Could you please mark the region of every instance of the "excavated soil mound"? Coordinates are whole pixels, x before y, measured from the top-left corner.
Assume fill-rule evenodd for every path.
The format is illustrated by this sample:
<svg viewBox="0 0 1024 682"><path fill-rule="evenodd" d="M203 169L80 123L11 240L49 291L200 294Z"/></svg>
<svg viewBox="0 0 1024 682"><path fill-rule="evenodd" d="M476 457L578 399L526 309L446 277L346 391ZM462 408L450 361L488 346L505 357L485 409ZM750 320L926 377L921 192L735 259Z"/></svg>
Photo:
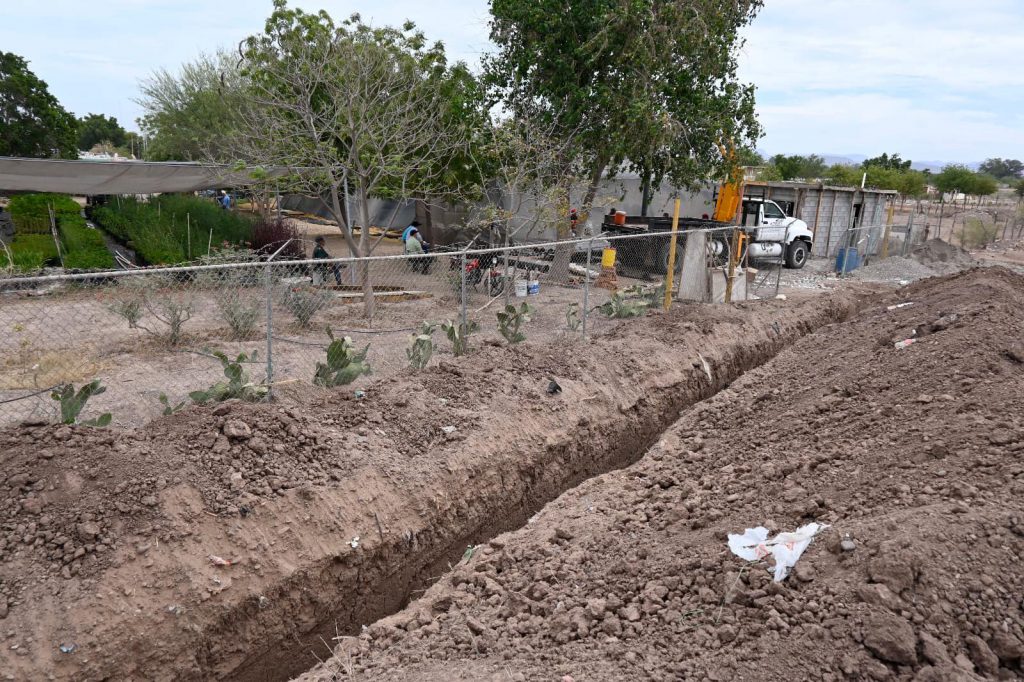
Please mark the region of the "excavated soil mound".
<svg viewBox="0 0 1024 682"><path fill-rule="evenodd" d="M361 400L345 388L300 408L232 403L184 410L131 433L82 427L24 426L0 430L0 616L3 622L0 673L10 679L287 679L329 654L332 639L397 611L475 544L522 525L538 508L587 478L634 462L688 406L716 392L802 335L849 314L871 297L865 291L847 290L798 301L719 307L677 306L672 313L624 322L588 344L485 346L466 357L418 373L391 377L368 386ZM553 378L562 392L547 390Z"/></svg>
<svg viewBox="0 0 1024 682"><path fill-rule="evenodd" d="M938 238L934 238L926 241L919 246L914 248L911 253L911 258L922 264L951 264L961 266L968 266L974 263L973 257L965 250Z"/></svg>
<svg viewBox="0 0 1024 682"><path fill-rule="evenodd" d="M1024 278L997 267L907 286L886 303L913 302L899 309L877 304L851 321L826 327L801 340L718 395L687 410L638 464L588 481L558 498L520 530L497 537L475 551L408 608L339 643L335 657L302 679L455 680L819 679L930 680L1015 679L1024 675L1024 350ZM787 581L773 583L769 561L749 563L728 552L725 536L761 524L774 531L792 530L812 520L831 526L811 544ZM893 344L908 337L918 342L898 350Z"/></svg>

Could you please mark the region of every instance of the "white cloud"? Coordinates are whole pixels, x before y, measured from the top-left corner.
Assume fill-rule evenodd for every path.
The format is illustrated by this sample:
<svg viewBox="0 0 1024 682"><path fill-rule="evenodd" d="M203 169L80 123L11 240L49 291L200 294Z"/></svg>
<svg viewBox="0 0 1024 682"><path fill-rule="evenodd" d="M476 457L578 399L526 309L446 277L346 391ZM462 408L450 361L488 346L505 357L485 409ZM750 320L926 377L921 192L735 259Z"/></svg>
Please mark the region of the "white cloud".
<svg viewBox="0 0 1024 682"><path fill-rule="evenodd" d="M1017 65L1024 50L1024 0L857 0L768 0L754 24L744 32L748 42L741 56L741 78L758 86L759 110L768 135L759 145L770 152L877 153L891 150L916 158L974 161L990 156L1024 157L1024 70ZM105 112L129 124L141 113L132 100L138 93L138 79L161 67L172 69L202 53L233 46L247 35L261 30L272 0L90 0L45 0L36 3L1 0L5 4L0 30L0 48L25 56L65 106L76 113ZM415 21L431 40L443 40L451 58L478 65L480 54L488 49L488 0L291 0L308 12L324 8L337 20L356 12L377 24L398 24L407 19Z"/></svg>
<svg viewBox="0 0 1024 682"><path fill-rule="evenodd" d="M1024 150L1024 117L1006 118L987 111L961 107L933 108L910 99L876 93L872 94L839 94L809 95L791 103L759 106L761 120L768 132L764 147L772 152L805 153L858 153L874 155L884 152L898 152L906 158L934 161L978 161L990 156L1020 156L1011 152Z"/></svg>
<svg viewBox="0 0 1024 682"><path fill-rule="evenodd" d="M748 40L741 57L741 77L758 85L759 110L767 135L760 145L772 151L870 153L893 151L922 158L972 161L991 156L1024 156L1021 113L1024 108L1024 71L1015 66L1024 47L1024 4L1016 0L977 0L968 6L954 0L864 0L856 3L834 0L772 0L745 34Z"/></svg>

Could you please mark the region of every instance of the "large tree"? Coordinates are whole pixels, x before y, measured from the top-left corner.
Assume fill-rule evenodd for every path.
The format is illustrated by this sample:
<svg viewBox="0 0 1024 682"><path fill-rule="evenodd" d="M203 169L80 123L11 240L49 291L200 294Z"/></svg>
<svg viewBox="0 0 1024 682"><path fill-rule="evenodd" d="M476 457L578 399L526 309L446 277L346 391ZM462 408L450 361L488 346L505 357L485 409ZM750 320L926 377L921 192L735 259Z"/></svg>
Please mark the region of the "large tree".
<svg viewBox="0 0 1024 682"><path fill-rule="evenodd" d="M824 159L817 155L812 154L808 156L796 155L785 155L777 154L770 158L771 163L779 169L782 179L787 180L801 179L806 180L812 180L823 176L827 170Z"/></svg>
<svg viewBox="0 0 1024 682"><path fill-rule="evenodd" d="M879 156L866 159L862 164L865 168L872 167L880 167L889 170L902 171L906 171L910 169L912 164L911 160L903 160L899 154L888 155L886 152Z"/></svg>
<svg viewBox="0 0 1024 682"><path fill-rule="evenodd" d="M461 115L474 106L465 66L448 67L441 43L430 45L410 22L401 28L376 28L362 22L357 15L337 25L325 11L312 14L288 7L285 0L278 0L263 33L250 37L242 44L243 71L249 83L241 120L239 157L246 163L289 169L290 188L321 199L343 235L353 256L369 256L379 241L370 239L370 198L437 198L447 196L461 180L474 117ZM374 302L368 267L360 267L367 316L373 314ZM344 184L351 186L356 212L350 217L345 208ZM358 236L352 227L361 225Z"/></svg>
<svg viewBox="0 0 1024 682"><path fill-rule="evenodd" d="M126 131L118 122L116 118L103 115L90 113L78 120L78 150L88 151L98 144L107 143L116 148L124 147L128 136Z"/></svg>
<svg viewBox="0 0 1024 682"><path fill-rule="evenodd" d="M1024 176L1024 163L1016 159L1004 159L996 157L988 159L979 165L979 170L983 173L990 175L997 179L1005 181L1013 181Z"/></svg>
<svg viewBox="0 0 1024 682"><path fill-rule="evenodd" d="M203 54L193 62L185 63L177 74L161 68L140 83L142 96L136 101L145 112L138 122L147 141L145 158L156 161L180 160L185 161L213 160L224 161L230 157L226 150L232 146L230 141L237 131L246 85L238 66L238 57L222 52L212 56Z"/></svg>
<svg viewBox="0 0 1024 682"><path fill-rule="evenodd" d="M65 110L49 91L46 83L35 76L24 59L12 53L0 52L0 155L4 156L77 158L77 122L74 116Z"/></svg>
<svg viewBox="0 0 1024 682"><path fill-rule="evenodd" d="M754 87L741 85L736 78L736 54L741 42L737 31L751 20L762 3L755 0L491 0L491 35L498 53L484 58L486 80L496 101L515 116L527 116L562 131L572 131L577 145L562 159L565 164L578 164L590 183L581 205L584 216L590 209L602 174L629 165L654 186L666 178L677 185L692 186L708 178L722 175L728 165L719 151L721 144L754 143L761 133L754 114ZM561 220L559 233L564 236L569 222Z"/></svg>

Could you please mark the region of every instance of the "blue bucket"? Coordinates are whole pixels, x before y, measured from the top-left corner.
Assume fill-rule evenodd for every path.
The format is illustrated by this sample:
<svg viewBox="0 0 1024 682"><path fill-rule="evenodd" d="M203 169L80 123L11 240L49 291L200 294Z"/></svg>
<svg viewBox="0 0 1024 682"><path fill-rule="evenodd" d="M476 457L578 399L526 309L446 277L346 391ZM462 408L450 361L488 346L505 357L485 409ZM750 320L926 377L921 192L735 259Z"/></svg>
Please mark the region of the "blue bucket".
<svg viewBox="0 0 1024 682"><path fill-rule="evenodd" d="M838 250L836 262L836 273L851 272L860 266L861 262L857 249L852 247L845 247Z"/></svg>

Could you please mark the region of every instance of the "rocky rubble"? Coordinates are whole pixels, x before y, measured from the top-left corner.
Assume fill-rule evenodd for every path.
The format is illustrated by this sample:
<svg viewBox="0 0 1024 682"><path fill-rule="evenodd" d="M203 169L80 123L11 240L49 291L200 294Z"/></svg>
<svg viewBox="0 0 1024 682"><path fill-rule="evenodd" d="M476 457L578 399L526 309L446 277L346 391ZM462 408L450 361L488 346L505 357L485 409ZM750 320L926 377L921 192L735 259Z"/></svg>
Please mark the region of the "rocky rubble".
<svg viewBox="0 0 1024 682"><path fill-rule="evenodd" d="M372 625L304 679L322 681L348 670L359 679L709 679L936 680L1015 679L1024 676L1024 370L1017 340L1024 320L1024 279L998 268L913 284L888 303L914 302L892 311L883 303L850 321L817 331L715 397L688 410L637 465L590 480L559 498L523 528L478 547L426 594L401 612ZM828 524L784 583L772 582L769 562L745 563L726 550L726 534L761 524L776 533L812 521ZM906 349L892 345L917 330L932 330Z"/></svg>

